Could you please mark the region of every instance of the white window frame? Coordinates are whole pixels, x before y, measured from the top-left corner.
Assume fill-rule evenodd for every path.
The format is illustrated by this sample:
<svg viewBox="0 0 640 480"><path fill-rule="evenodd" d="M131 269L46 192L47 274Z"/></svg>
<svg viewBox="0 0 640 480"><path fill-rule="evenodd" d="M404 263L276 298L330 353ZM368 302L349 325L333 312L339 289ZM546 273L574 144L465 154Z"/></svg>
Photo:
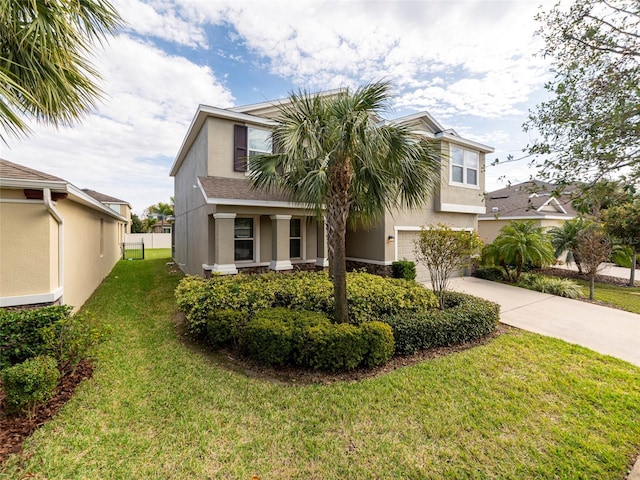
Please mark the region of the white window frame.
<svg viewBox="0 0 640 480"><path fill-rule="evenodd" d="M254 263L256 260L256 219L251 216L245 216L241 217L236 217L234 220L234 262L242 264L247 263ZM235 244L237 240L251 240L253 245L252 250L252 258L247 260L236 260L236 249ZM236 237L235 228L236 230L236 220L243 220L248 219L252 221L252 237Z"/></svg>
<svg viewBox="0 0 640 480"><path fill-rule="evenodd" d="M293 217L289 222L298 221L300 226L299 233L299 237L292 237L290 229L289 240L299 240L300 244L300 256L296 257L291 256L291 251L290 254L290 259L295 260L300 260L304 259L303 238L303 233L304 225L303 218L297 217Z"/></svg>
<svg viewBox="0 0 640 480"><path fill-rule="evenodd" d="M480 188L480 153L474 150L469 150L456 145L450 145L449 177L449 184L453 186L458 186L467 188L478 189ZM460 150L462 152L463 164L461 165L453 163L454 153L454 149ZM462 182L454 181L453 174L454 167L462 168ZM468 171L473 169L476 173L476 184L468 183ZM472 165L472 155L475 155L476 164L474 168Z"/></svg>
<svg viewBox="0 0 640 480"><path fill-rule="evenodd" d="M249 175L251 171L251 161L252 153L259 154L269 154L273 153L273 149L271 137L272 133L270 130L262 128L258 128L250 126L247 126L247 167L244 175ZM269 134L261 146L266 149L251 148L251 139L252 133L257 131ZM267 143L269 144L267 149ZM260 148L260 145L256 146Z"/></svg>

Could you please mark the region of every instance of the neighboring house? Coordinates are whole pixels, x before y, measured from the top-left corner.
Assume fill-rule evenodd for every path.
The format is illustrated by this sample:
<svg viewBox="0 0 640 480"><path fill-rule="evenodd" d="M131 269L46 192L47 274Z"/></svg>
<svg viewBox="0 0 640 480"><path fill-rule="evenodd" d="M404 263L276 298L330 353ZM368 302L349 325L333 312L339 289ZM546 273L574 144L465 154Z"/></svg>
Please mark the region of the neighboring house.
<svg viewBox="0 0 640 480"><path fill-rule="evenodd" d="M567 220L574 219L578 215L572 204L572 193L569 188L558 195L555 194L556 185L534 180L507 187L485 194L486 213L478 217L478 233L485 244L491 243L497 236L501 228L513 220L533 220L537 226L546 229L560 225Z"/></svg>
<svg viewBox="0 0 640 480"><path fill-rule="evenodd" d="M127 219L126 225L123 225L123 230L119 236L119 243L124 242L124 234L131 234L131 223L132 208L130 203L90 189L82 189L83 192L107 206L123 217Z"/></svg>
<svg viewBox="0 0 640 480"><path fill-rule="evenodd" d="M149 215L149 218L156 218L158 222L153 225L148 233L172 233L172 223L167 219L163 218L157 219L158 217L153 215Z"/></svg>
<svg viewBox="0 0 640 480"><path fill-rule="evenodd" d="M170 173L175 179L175 246L174 261L188 274L208 276L212 273L233 274L240 272L321 268L327 265L327 248L324 222L318 222L307 206L292 202L286 195L278 192L251 189L246 177L247 159L253 155L272 152L270 133L278 105L288 100L278 101L227 109L200 105L183 141ZM427 206L420 210L387 212L384 219L374 228L364 231L348 231L346 240L349 268L364 267L375 273L389 274L393 260L414 258L414 242L422 225L444 223L463 229L477 229L477 214L486 212L483 202L485 154L494 151L491 147L463 138L452 130L446 130L427 112L392 120L410 127L436 143L443 153L441 184ZM429 279L425 268L418 267L418 280Z"/></svg>
<svg viewBox="0 0 640 480"><path fill-rule="evenodd" d="M68 304L77 309L84 303L113 267L120 257L119 237L127 222L127 218L63 179L4 160L0 158L0 307L23 307L56 304Z"/></svg>

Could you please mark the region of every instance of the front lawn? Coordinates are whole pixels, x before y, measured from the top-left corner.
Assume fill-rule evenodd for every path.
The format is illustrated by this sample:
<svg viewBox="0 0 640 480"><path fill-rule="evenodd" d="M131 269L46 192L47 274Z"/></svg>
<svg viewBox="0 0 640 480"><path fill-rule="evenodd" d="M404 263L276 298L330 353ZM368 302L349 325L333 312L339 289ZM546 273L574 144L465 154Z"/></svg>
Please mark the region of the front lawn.
<svg viewBox="0 0 640 480"><path fill-rule="evenodd" d="M635 287L621 286L595 282L594 298L595 300L616 308L630 312L640 314L640 287ZM586 298L589 296L589 282L584 280L574 279L574 281L580 285Z"/></svg>
<svg viewBox="0 0 640 480"><path fill-rule="evenodd" d="M85 307L113 327L112 339L100 346L94 377L80 388L58 417L34 434L21 456L12 456L0 470L0 478L94 479L187 479L200 478L249 479L254 474L263 479L424 478L501 478L576 478L623 479L640 448L640 368L557 340L513 330L484 345L361 381L310 385L291 385L252 374L241 374L186 344L175 332L176 309L173 291L181 277L167 266L166 252L149 251L145 261L121 261Z"/></svg>

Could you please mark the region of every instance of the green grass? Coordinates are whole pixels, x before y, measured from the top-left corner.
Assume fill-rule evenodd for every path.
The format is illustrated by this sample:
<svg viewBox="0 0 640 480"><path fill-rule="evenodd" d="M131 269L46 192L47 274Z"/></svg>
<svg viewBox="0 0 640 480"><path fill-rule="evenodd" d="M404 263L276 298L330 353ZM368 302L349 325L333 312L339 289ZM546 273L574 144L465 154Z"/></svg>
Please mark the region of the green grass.
<svg viewBox="0 0 640 480"><path fill-rule="evenodd" d="M180 277L166 271L168 258L151 251L146 261L120 262L85 307L114 328L112 338L99 349L94 378L82 385L60 414L31 437L22 456L13 456L0 471L0 478L75 479L248 479L255 474L264 479L343 479L347 478L412 479L622 479L640 447L640 368L557 340L518 331L506 334L482 346L400 369L374 379L318 385L286 385L237 373L183 345L175 334L173 291Z"/></svg>
<svg viewBox="0 0 640 480"><path fill-rule="evenodd" d="M595 282L594 299L607 304L613 307L630 312L640 314L640 287L633 287L619 286ZM582 288L585 298L589 298L589 282L587 281L574 279Z"/></svg>

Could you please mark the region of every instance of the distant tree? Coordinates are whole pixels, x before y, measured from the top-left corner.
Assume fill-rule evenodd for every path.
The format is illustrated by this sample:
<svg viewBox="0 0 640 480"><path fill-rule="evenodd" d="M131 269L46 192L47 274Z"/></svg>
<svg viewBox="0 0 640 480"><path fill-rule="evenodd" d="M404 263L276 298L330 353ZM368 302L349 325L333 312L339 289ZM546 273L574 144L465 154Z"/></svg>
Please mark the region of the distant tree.
<svg viewBox="0 0 640 480"><path fill-rule="evenodd" d="M573 193L572 206L580 213L598 219L602 211L612 206L632 201L636 192L634 184L627 183L617 180L601 179L592 184L579 184Z"/></svg>
<svg viewBox="0 0 640 480"><path fill-rule="evenodd" d="M582 217L579 217L574 219L566 221L560 226L550 228L547 233L551 241L556 258L559 258L565 251L567 255L566 260L567 264L575 263L578 269L579 273L582 273L581 261L579 255L576 253L579 233L589 226L590 222Z"/></svg>
<svg viewBox="0 0 640 480"><path fill-rule="evenodd" d="M143 220L142 225L143 223L143 231L146 233L150 233L153 231L153 227L158 223L158 219L154 217L148 217Z"/></svg>
<svg viewBox="0 0 640 480"><path fill-rule="evenodd" d="M415 242L415 248L416 260L424 265L429 271L433 290L439 300L441 310L445 307L444 301L449 279L457 270L469 265L472 256L478 254L481 248L481 241L476 232L472 231L454 230L447 225L440 224L421 229L419 237Z"/></svg>
<svg viewBox="0 0 640 480"><path fill-rule="evenodd" d="M611 253L611 241L602 227L596 224L592 224L587 228L580 232L578 236L576 251L580 257L585 273L589 280L590 284L590 290L589 297L592 301L594 297L595 277L600 268L602 263L608 259Z"/></svg>
<svg viewBox="0 0 640 480"><path fill-rule="evenodd" d="M91 111L101 94L98 84L99 74L87 59L92 55L93 47L103 41L119 27L121 19L113 7L104 0L67 1L61 0L32 0L28 1L0 0L0 24L2 28L0 35L0 124L5 132L17 136L30 132L25 119L30 117L40 122L57 126L69 124ZM5 140L4 135L0 134L0 139Z"/></svg>
<svg viewBox="0 0 640 480"><path fill-rule="evenodd" d="M131 233L142 233L144 232L144 228L143 223L140 219L137 214L133 213L131 217Z"/></svg>
<svg viewBox="0 0 640 480"><path fill-rule="evenodd" d="M483 250L483 261L499 265L503 267L509 280L518 283L525 263L530 263L542 266L555 263L555 258L553 246L540 227L536 227L533 221L512 221L501 229L499 234L492 244L486 246ZM509 270L509 266L516 267L513 273Z"/></svg>
<svg viewBox="0 0 640 480"><path fill-rule="evenodd" d="M541 135L527 150L539 159L540 177L569 184L577 178L590 184L609 175L618 176L625 173L630 180L640 178L640 73L640 11L637 0L574 0L573 4L559 3L549 11L542 12L535 18L543 24L538 33L547 44L542 52L543 56L551 59L555 78L544 87L551 93L551 99L543 102L530 115L524 127L526 131L538 131Z"/></svg>
<svg viewBox="0 0 640 480"><path fill-rule="evenodd" d="M166 219L166 218L174 215L173 197L171 197L170 203L159 202L156 204L149 206L146 210L147 216L152 215L158 216L162 219Z"/></svg>
<svg viewBox="0 0 640 480"><path fill-rule="evenodd" d="M602 221L606 230L610 235L614 243L630 247L632 251L629 285L632 286L635 284L635 271L637 259L637 255L640 251L640 199L636 199L635 201L616 206L612 206L605 210L602 215Z"/></svg>

